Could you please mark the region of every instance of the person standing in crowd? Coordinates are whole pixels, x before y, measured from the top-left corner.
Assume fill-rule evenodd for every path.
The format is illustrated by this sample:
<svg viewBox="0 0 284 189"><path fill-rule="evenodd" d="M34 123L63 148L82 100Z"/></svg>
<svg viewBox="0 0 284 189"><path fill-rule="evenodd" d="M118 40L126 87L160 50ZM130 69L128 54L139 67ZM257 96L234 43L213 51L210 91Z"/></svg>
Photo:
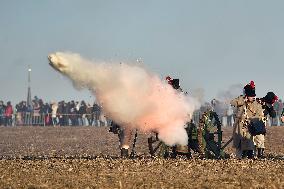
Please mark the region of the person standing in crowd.
<svg viewBox="0 0 284 189"><path fill-rule="evenodd" d="M40 112L41 108L38 100L35 100L32 102L33 106L33 112L32 121L32 125L39 125L40 116Z"/></svg>
<svg viewBox="0 0 284 189"><path fill-rule="evenodd" d="M48 115L48 106L47 102L45 105L42 99L39 99L40 112L39 110L40 115L38 123L38 125L44 126L46 124L46 125L49 123L46 123L46 116Z"/></svg>
<svg viewBox="0 0 284 189"><path fill-rule="evenodd" d="M16 104L15 108L16 110L16 114L15 125L23 125L23 101L21 102L17 104Z"/></svg>
<svg viewBox="0 0 284 189"><path fill-rule="evenodd" d="M86 117L86 111L87 107L85 101L81 101L79 111L79 122L81 126L87 125L86 124L86 119L85 121Z"/></svg>
<svg viewBox="0 0 284 189"><path fill-rule="evenodd" d="M10 101L9 102L8 100L7 105L5 109L5 126L12 126L12 120L13 112L13 108Z"/></svg>
<svg viewBox="0 0 284 189"><path fill-rule="evenodd" d="M284 122L284 107L281 114L281 120L283 124Z"/></svg>
<svg viewBox="0 0 284 189"><path fill-rule="evenodd" d="M64 110L64 101L60 101L58 105L57 114L57 115L59 119L59 124L60 126L64 126L64 120L63 116Z"/></svg>
<svg viewBox="0 0 284 189"><path fill-rule="evenodd" d="M262 119L264 115L262 107L255 99L256 94L255 93L255 86L253 81L252 81L244 87L244 96L242 95L236 98L231 101L231 105L237 108L236 121L234 125L233 132L233 146L236 150L236 154L237 158L247 158L251 159L254 158L254 146L253 137L249 131L248 126L248 124L253 118Z"/></svg>
<svg viewBox="0 0 284 189"><path fill-rule="evenodd" d="M70 104L69 102L67 103L63 101L63 126L67 126L71 125L69 124L70 116Z"/></svg>
<svg viewBox="0 0 284 189"><path fill-rule="evenodd" d="M0 126L5 125L5 110L6 108L3 101L0 101Z"/></svg>
<svg viewBox="0 0 284 189"><path fill-rule="evenodd" d="M86 117L88 121L88 125L91 126L93 125L94 116L93 112L93 108L88 102L86 110Z"/></svg>
<svg viewBox="0 0 284 189"><path fill-rule="evenodd" d="M79 115L78 117L78 112L76 108L75 102L72 100L69 104L69 112L70 116L69 116L71 121L71 125L74 126L78 126L79 124L78 119Z"/></svg>
<svg viewBox="0 0 284 189"><path fill-rule="evenodd" d="M55 126L58 124L57 121L57 114L58 104L56 102L52 102L51 108L52 110L51 114L52 118L52 125Z"/></svg>
<svg viewBox="0 0 284 189"><path fill-rule="evenodd" d="M52 119L51 115L52 111L51 104L47 103L44 104L43 113L45 124L47 126L48 126L52 124Z"/></svg>
<svg viewBox="0 0 284 189"><path fill-rule="evenodd" d="M272 92L268 92L265 97L256 100L260 103L262 107L265 119L265 124L267 127L267 122L269 119L270 118L275 118L276 116L276 112L274 109L273 105L278 99L278 97ZM265 144L264 146L265 140L265 133L263 134L259 134L253 137L253 139L255 147L255 154L257 157L258 158L264 158L264 154Z"/></svg>
<svg viewBox="0 0 284 189"><path fill-rule="evenodd" d="M24 126L26 122L25 118L26 120L26 114L28 111L28 107L26 101L23 101L22 104L22 108L21 106L22 112L22 120Z"/></svg>
<svg viewBox="0 0 284 189"><path fill-rule="evenodd" d="M100 121L101 111L101 107L96 103L93 104L93 109L95 121L95 126L101 127L100 126Z"/></svg>
<svg viewBox="0 0 284 189"><path fill-rule="evenodd" d="M280 126L281 124L281 115L283 107L283 103L281 99L278 100L280 101L275 102L273 106L276 112L276 118L273 120L275 120L274 122L276 126Z"/></svg>

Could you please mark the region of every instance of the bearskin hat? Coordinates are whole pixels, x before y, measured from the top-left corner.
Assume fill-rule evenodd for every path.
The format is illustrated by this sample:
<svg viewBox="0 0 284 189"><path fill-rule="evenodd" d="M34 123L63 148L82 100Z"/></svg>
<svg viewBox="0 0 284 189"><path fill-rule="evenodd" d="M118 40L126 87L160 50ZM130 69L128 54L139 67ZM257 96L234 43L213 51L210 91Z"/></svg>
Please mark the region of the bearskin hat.
<svg viewBox="0 0 284 189"><path fill-rule="evenodd" d="M248 97L255 97L256 95L255 90L255 86L254 81L252 81L244 87L244 95Z"/></svg>
<svg viewBox="0 0 284 189"><path fill-rule="evenodd" d="M279 99L278 98L273 92L268 92L264 98L263 96L263 100L267 103L271 104L275 104L273 103L275 102Z"/></svg>

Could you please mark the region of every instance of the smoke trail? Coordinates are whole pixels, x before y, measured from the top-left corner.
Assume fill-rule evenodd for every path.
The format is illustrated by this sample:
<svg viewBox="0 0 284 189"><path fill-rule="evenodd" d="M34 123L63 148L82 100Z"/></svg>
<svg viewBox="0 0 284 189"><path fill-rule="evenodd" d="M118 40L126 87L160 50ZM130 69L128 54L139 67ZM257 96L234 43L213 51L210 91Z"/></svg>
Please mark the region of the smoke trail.
<svg viewBox="0 0 284 189"><path fill-rule="evenodd" d="M217 95L217 99L224 102L229 103L229 101L238 96L242 94L243 88L242 84L234 84L230 86L229 87L229 88L225 90L221 91L219 91Z"/></svg>
<svg viewBox="0 0 284 189"><path fill-rule="evenodd" d="M229 87L229 88L218 92L216 99L218 100L216 102L214 108L217 113L222 116L225 115L229 108L231 108L230 101L241 94L242 94L243 87L242 84L234 84L230 86Z"/></svg>
<svg viewBox="0 0 284 189"><path fill-rule="evenodd" d="M179 144L186 145L188 137L184 128L185 123L191 119L192 113L197 105L196 101L192 98L176 91L172 87L166 83L161 81L158 76L148 71L140 65L136 64L97 62L93 62L83 59L79 54L63 53L59 52L54 54L49 55L50 65L57 70L72 80L75 88L80 89L86 88L90 89L95 96L102 107L105 114L110 118L120 125L127 127L137 128L145 132L154 131L159 133L159 138L167 144L172 145Z"/></svg>

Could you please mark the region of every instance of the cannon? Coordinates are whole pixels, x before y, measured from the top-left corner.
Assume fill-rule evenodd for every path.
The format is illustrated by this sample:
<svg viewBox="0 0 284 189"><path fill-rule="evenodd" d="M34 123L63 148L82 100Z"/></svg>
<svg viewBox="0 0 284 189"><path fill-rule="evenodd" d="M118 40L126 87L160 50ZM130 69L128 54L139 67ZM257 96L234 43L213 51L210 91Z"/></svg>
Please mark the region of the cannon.
<svg viewBox="0 0 284 189"><path fill-rule="evenodd" d="M149 153L152 157L169 158L175 158L178 156L184 156L187 158L192 158L194 155L200 158L213 159L225 159L231 157L224 150L232 140L232 138L223 145L222 136L222 132L221 123L218 116L216 112L212 110L207 110L201 114L198 124L192 121L186 124L186 129L188 136L188 145L186 146L176 145L171 147L171 146L166 145L163 141L159 140L159 134L154 132L148 137L148 145ZM118 135L120 141L123 134L123 129L118 125L113 122L111 126L109 131L113 133ZM137 130L136 130L134 138L132 145L130 157L133 158L135 157L135 146L137 139Z"/></svg>
<svg viewBox="0 0 284 189"><path fill-rule="evenodd" d="M229 158L228 154L224 152L224 148L233 140L231 138L227 143L222 146L222 133L221 124L219 119L217 113L211 110L208 110L203 113L200 118L198 124L191 122L187 123L186 129L188 136L188 146L182 146L178 145L171 147L167 146L166 144L159 140L158 134L154 133L153 135L148 138L148 146L150 155L154 157L160 157L167 158L169 157L174 158L179 155L183 155L188 158L192 158L192 152L197 155L201 158L220 159Z"/></svg>

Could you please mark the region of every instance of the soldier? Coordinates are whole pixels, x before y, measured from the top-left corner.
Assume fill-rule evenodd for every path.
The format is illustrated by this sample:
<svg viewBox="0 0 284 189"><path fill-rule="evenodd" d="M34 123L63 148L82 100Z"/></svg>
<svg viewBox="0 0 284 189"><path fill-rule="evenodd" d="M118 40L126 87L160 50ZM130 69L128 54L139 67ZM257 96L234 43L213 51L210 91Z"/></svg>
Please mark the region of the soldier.
<svg viewBox="0 0 284 189"><path fill-rule="evenodd" d="M198 146L197 137L198 136L194 136L195 134L197 135L196 126L195 126L192 121L191 123L187 123L186 126L185 130L186 130L189 137L188 142L188 146L178 145L173 146L173 152L172 157L175 158L178 154L185 155L189 158L191 157L191 154L190 149L192 149L196 152L200 152L200 150ZM179 79L172 79L169 75L168 77L167 75L166 80L170 86L171 85L178 93L184 93L185 95L189 94L187 92L183 92L182 87L181 89Z"/></svg>
<svg viewBox="0 0 284 189"><path fill-rule="evenodd" d="M248 126L250 121L254 118L261 119L263 116L263 111L261 106L255 99L256 94L255 93L255 86L253 81L252 81L244 87L244 95L242 95L236 98L231 101L231 105L236 107L237 109L236 117L236 121L234 125L233 134L233 146L236 150L236 154L237 158L247 158L252 159L254 156L254 148L253 137L249 131Z"/></svg>
<svg viewBox="0 0 284 189"><path fill-rule="evenodd" d="M265 119L265 123L266 127L268 125L267 123L269 118L268 116L272 117L270 118L275 118L276 116L276 112L274 109L273 105L278 99L278 97L272 92L268 92L265 97L256 100L261 104L262 107ZM255 146L255 150L257 153L257 158L264 158L264 154L265 144L264 146L265 138L265 133L263 134L259 134L253 137L253 139Z"/></svg>
<svg viewBox="0 0 284 189"><path fill-rule="evenodd" d="M129 152L130 146L132 141L133 131L132 129L128 127L123 127L125 128L121 128L120 137L120 143L121 157L129 157Z"/></svg>
<svg viewBox="0 0 284 189"><path fill-rule="evenodd" d="M114 122L115 121L112 121L111 126L109 132L111 132L115 134L118 134L118 136L120 144L121 157L125 157L123 158L129 157L129 150L131 142L132 136L132 129L128 127L122 127Z"/></svg>

